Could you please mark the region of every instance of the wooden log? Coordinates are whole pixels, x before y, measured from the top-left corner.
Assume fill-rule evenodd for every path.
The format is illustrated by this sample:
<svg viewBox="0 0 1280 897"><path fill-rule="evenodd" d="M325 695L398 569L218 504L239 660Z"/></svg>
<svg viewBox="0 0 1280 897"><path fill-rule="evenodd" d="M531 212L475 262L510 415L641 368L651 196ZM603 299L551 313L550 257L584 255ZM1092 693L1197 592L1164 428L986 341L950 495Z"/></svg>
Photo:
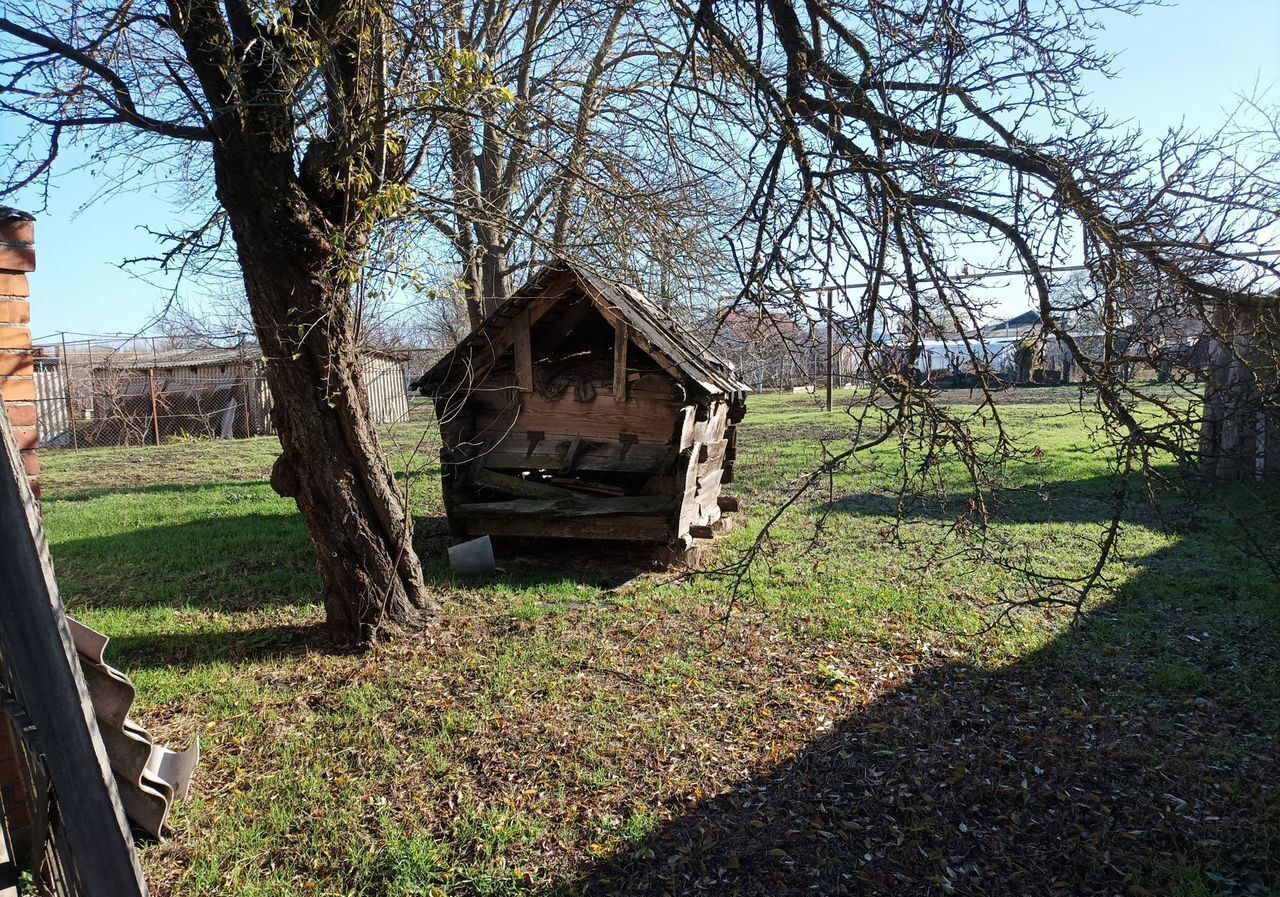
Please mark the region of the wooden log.
<svg viewBox="0 0 1280 897"><path fill-rule="evenodd" d="M558 486L566 490L582 492L595 495L616 496L623 496L628 491L622 487L613 484L567 477L551 477L546 481L549 485Z"/></svg>
<svg viewBox="0 0 1280 897"><path fill-rule="evenodd" d="M559 519L626 515L641 516L654 516L665 515L674 503L670 496L651 496L593 497L574 495L568 498L548 499L520 499L498 502L474 502L455 506L455 514L462 518L475 517L534 517Z"/></svg>
<svg viewBox="0 0 1280 897"><path fill-rule="evenodd" d="M568 448L577 437L559 433L543 434L532 442L525 433L513 433L489 450L480 450L480 463L487 469L512 470L548 470L559 471L563 465ZM656 473L667 458L668 450L666 446L644 443L625 445L615 440L605 442L583 441L574 463L574 470L581 472L622 473Z"/></svg>
<svg viewBox="0 0 1280 897"><path fill-rule="evenodd" d="M727 438L710 444L703 444L700 448L698 458L699 476L721 467L729 444Z"/></svg>
<svg viewBox="0 0 1280 897"><path fill-rule="evenodd" d="M714 538L715 530L711 525L704 525L697 524L689 526L688 534L696 539L710 539Z"/></svg>
<svg viewBox="0 0 1280 897"><path fill-rule="evenodd" d="M681 451L690 448L694 443L694 430L696 423L696 406L686 406L680 409L677 421L677 429L673 441L674 446Z"/></svg>
<svg viewBox="0 0 1280 897"><path fill-rule="evenodd" d="M673 523L674 534L678 537L687 534L689 525L697 522L698 515L698 507L696 499L697 489L697 471L696 458L701 448L696 443L687 450L680 453L675 479L678 485L679 504L675 512Z"/></svg>
<svg viewBox="0 0 1280 897"><path fill-rule="evenodd" d="M501 473L493 470L482 469L477 472L475 481L477 485L524 498L543 499L572 498L576 493L555 486L524 478Z"/></svg>
<svg viewBox="0 0 1280 897"><path fill-rule="evenodd" d="M697 493L698 497L714 496L718 498L723 473L723 469L717 469L700 477L697 481Z"/></svg>
<svg viewBox="0 0 1280 897"><path fill-rule="evenodd" d="M734 513L740 511L740 501L738 497L722 495L718 497L717 502L722 511L728 513Z"/></svg>
<svg viewBox="0 0 1280 897"><path fill-rule="evenodd" d="M716 402L711 406L708 419L694 423L693 441L700 443L714 443L723 440L727 417L727 402Z"/></svg>

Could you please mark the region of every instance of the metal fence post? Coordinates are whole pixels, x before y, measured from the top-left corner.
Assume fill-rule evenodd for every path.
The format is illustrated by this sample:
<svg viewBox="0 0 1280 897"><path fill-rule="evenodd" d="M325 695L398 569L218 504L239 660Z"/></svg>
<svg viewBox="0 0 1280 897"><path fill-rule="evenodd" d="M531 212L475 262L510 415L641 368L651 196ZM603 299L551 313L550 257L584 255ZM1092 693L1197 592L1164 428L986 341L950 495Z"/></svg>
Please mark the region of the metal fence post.
<svg viewBox="0 0 1280 897"><path fill-rule="evenodd" d="M242 336L239 341L239 348L242 364L244 389L243 400L244 404L243 415L245 426L245 438L249 438L255 435L253 430L250 403L250 391L255 388L256 377L245 350L244 341Z"/></svg>
<svg viewBox="0 0 1280 897"><path fill-rule="evenodd" d="M67 411L73 446L73 450L78 450L78 440L71 374L71 367L68 354L65 333L63 331L60 335L61 341L61 351L60 364L62 368L67 405Z"/></svg>

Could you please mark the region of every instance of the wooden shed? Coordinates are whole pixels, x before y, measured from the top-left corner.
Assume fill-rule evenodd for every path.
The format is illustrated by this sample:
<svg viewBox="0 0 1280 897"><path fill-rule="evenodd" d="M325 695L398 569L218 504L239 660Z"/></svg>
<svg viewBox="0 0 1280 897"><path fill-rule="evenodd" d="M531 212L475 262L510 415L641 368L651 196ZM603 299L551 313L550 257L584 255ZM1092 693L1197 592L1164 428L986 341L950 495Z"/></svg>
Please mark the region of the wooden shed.
<svg viewBox="0 0 1280 897"><path fill-rule="evenodd" d="M737 508L733 500L721 496L721 487L733 481L736 427L745 414L747 386L722 362L638 291L565 264L544 268L465 340L410 385L434 400L442 438L442 478L446 512L454 534L620 540L690 548L695 537L711 535L726 510Z"/></svg>
<svg viewBox="0 0 1280 897"><path fill-rule="evenodd" d="M143 442L181 434L208 437L235 438L274 434L270 413L273 403L266 377L265 363L256 344L233 348L178 348L155 351L109 354L90 368L94 420L100 421L103 441ZM402 354L366 346L360 353L362 378L375 424L403 422L409 415L406 360Z"/></svg>

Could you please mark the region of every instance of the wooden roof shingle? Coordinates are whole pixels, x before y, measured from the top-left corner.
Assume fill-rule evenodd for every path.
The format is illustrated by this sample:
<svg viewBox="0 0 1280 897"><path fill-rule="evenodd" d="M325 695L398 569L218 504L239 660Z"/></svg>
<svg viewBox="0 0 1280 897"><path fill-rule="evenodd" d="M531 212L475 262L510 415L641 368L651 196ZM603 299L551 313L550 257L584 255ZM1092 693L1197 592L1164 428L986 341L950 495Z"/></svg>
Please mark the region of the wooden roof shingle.
<svg viewBox="0 0 1280 897"><path fill-rule="evenodd" d="M733 365L717 357L707 345L682 328L666 313L635 287L615 282L567 262L559 262L542 268L474 331L409 386L425 395L437 395L454 389L476 371L475 358L505 351L504 333L520 313L524 311L563 275L571 275L579 291L593 302L607 317L619 315L632 330L632 337L642 350L668 361L698 391L709 396L749 393L750 387L736 375Z"/></svg>

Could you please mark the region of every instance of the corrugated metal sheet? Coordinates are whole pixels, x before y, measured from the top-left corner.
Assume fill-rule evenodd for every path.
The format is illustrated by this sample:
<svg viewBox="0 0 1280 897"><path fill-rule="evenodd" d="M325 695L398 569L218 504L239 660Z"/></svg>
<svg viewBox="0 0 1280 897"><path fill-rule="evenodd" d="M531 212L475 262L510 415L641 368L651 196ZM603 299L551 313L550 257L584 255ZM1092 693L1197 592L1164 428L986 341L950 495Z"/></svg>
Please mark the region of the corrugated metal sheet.
<svg viewBox="0 0 1280 897"><path fill-rule="evenodd" d="M64 447L72 444L71 428L72 424L65 373L62 365L53 360L37 360L34 377L36 393L37 425L40 445L52 447Z"/></svg>
<svg viewBox="0 0 1280 897"><path fill-rule="evenodd" d="M365 354L362 360L362 375L370 409L374 422L379 424L400 422L407 419L409 412L406 365L404 361L390 356Z"/></svg>
<svg viewBox="0 0 1280 897"><path fill-rule="evenodd" d="M173 801L187 797L192 775L201 755L198 738L186 751L176 752L154 743L147 731L127 716L137 694L128 676L104 663L104 652L110 639L69 617L67 621L77 653L122 804L131 824L159 840Z"/></svg>

